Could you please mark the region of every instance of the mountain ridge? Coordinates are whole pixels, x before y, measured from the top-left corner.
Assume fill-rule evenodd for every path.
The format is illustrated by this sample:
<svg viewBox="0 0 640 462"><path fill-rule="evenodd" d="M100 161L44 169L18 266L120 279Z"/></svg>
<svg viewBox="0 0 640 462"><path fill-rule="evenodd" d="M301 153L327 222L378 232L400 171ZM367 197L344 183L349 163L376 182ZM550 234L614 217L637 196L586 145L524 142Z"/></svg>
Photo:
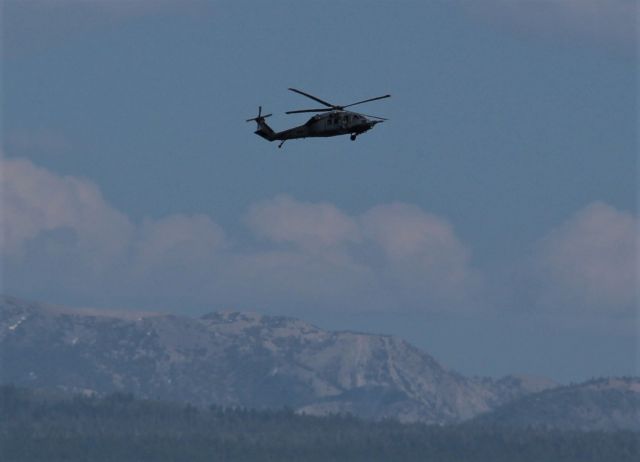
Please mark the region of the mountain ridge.
<svg viewBox="0 0 640 462"><path fill-rule="evenodd" d="M545 390L537 393L520 397L492 411L475 417L472 422L517 428L550 428L568 431L610 431L625 430L640 432L640 378L632 377L600 377L576 384L564 385Z"/></svg>
<svg viewBox="0 0 640 462"><path fill-rule="evenodd" d="M430 355L398 337L351 331L327 331L299 319L228 310L204 314L197 318L151 312L138 312L116 317L112 311L98 313L25 301L4 295L0 300L0 351L3 367L3 381L26 386L40 386L84 392L107 393L117 391L131 392L142 397L183 401L201 405L212 404L264 408L286 406L311 414L347 412L373 419L387 418L440 424L460 422L492 410L517 398L554 386L552 382L509 376L498 379L464 376L442 365Z"/></svg>

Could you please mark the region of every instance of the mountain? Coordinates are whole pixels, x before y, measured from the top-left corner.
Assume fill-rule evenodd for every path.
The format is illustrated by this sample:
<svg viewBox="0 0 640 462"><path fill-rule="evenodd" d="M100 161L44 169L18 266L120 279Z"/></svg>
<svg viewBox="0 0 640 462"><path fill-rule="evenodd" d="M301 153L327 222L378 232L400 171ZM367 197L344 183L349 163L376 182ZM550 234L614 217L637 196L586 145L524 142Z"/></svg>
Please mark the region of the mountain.
<svg viewBox="0 0 640 462"><path fill-rule="evenodd" d="M465 377L444 367L429 355L397 337L353 332L330 332L296 319L235 312L210 313L199 318L153 313L122 313L68 309L3 297L0 301L0 357L2 368L2 382L35 388L52 388L74 392L102 394L117 391L131 392L140 397L188 402L198 405L212 404L258 408L289 407L308 414L347 412L373 419L390 417L405 421L419 421L439 424L460 422L526 395L553 386L551 382L511 376L498 380Z"/></svg>
<svg viewBox="0 0 640 462"><path fill-rule="evenodd" d="M495 410L479 416L473 420L479 423L523 428L532 427L579 431L604 431L629 430L640 432L640 378L605 378L595 379L584 383L558 387L514 400Z"/></svg>

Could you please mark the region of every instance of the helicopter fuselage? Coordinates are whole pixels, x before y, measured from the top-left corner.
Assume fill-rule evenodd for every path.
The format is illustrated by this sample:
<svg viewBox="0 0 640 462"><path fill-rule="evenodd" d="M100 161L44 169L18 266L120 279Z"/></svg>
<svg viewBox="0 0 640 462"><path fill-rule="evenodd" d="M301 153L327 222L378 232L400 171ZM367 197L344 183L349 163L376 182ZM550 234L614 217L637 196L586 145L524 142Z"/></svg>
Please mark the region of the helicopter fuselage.
<svg viewBox="0 0 640 462"><path fill-rule="evenodd" d="M310 118L305 124L277 133L275 138L280 140L311 137L328 137L349 134L359 134L371 129L373 126L382 121L369 119L361 114L349 111L333 111L316 115Z"/></svg>
<svg viewBox="0 0 640 462"><path fill-rule="evenodd" d="M283 142L287 140L315 137L329 137L350 134L353 141L356 136L369 130L382 121L368 118L361 114L351 111L337 110L315 115L304 124L285 130L278 132L274 132L266 123L262 118L257 119L258 129L255 133L270 141L279 140Z"/></svg>

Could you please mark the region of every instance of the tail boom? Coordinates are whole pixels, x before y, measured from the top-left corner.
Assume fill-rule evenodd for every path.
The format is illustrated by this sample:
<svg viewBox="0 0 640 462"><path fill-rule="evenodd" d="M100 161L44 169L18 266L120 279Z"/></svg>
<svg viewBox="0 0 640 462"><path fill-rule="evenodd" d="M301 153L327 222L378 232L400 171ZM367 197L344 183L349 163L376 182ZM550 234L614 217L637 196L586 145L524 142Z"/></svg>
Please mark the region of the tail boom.
<svg viewBox="0 0 640 462"><path fill-rule="evenodd" d="M257 117L253 118L247 119L247 122L254 121L257 123L257 129L254 133L260 136L269 141L275 141L277 134L268 125L265 121L266 118L271 116L273 114L261 115L261 106L259 106L259 111Z"/></svg>
<svg viewBox="0 0 640 462"><path fill-rule="evenodd" d="M277 135L264 121L264 119L260 120L257 120L258 129L254 133L269 141L274 141Z"/></svg>

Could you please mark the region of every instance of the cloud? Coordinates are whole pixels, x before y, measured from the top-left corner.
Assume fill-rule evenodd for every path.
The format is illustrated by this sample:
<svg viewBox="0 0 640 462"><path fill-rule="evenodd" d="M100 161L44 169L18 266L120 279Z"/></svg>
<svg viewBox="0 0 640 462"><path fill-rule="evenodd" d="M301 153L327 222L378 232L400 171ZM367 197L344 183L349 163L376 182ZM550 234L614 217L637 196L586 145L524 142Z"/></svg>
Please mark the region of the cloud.
<svg viewBox="0 0 640 462"><path fill-rule="evenodd" d="M247 211L245 221L252 234L242 242L228 238L222 227L208 216L175 214L158 219L147 218L137 223L116 209L103 198L98 187L88 180L56 174L22 159L4 159L2 163L4 258L9 270L9 287L50 289L62 293L117 293L133 299L151 296L189 299L193 302L244 305L251 304L292 307L324 306L331 309L372 310L430 310L455 305L470 288L470 266L468 253L446 221L411 205L398 203L378 205L361 214L350 214L327 202L304 202L282 195L255 203Z"/></svg>
<svg viewBox="0 0 640 462"><path fill-rule="evenodd" d="M189 216L180 214L176 214L157 220L145 219L139 227L132 251L134 257L133 266L139 271L147 271L152 268L166 266L188 271L194 271L214 260L219 252L227 246L224 232L220 226L207 216L201 214Z"/></svg>
<svg viewBox="0 0 640 462"><path fill-rule="evenodd" d="M360 217L361 231L373 249L380 249L386 261L386 270L388 277L417 299L429 293L429 298L435 297L464 302L470 302L469 298L477 289L479 275L471 267L469 251L457 238L451 226L446 220L428 213L413 205L397 203L374 206Z"/></svg>
<svg viewBox="0 0 640 462"><path fill-rule="evenodd" d="M87 180L69 176L58 176L23 159L2 159L2 210L1 219L3 234L2 253L8 256L19 256L24 253L27 243L48 232L67 230L73 234L75 245L88 255L100 259L109 255L122 254L135 228L127 217L113 208L105 201L96 185Z"/></svg>
<svg viewBox="0 0 640 462"><path fill-rule="evenodd" d="M454 235L452 227L443 219L431 214L426 213L416 206L402 203L393 203L376 206L368 211L361 217L362 229L367 238L379 245L389 259L398 260L419 258L424 259L431 265L435 265L451 258L461 263L468 259L468 253Z"/></svg>
<svg viewBox="0 0 640 462"><path fill-rule="evenodd" d="M317 298L320 294L319 288L349 300L357 300L369 309L381 309L381 303L388 309L438 310L442 307L461 309L477 288L477 273L471 269L469 252L457 238L451 226L443 219L428 213L413 205L400 203L382 204L375 206L361 214L348 214L331 204L301 202L287 196L279 196L270 200L262 201L250 208L247 221L256 234L274 244L290 244L286 251L267 250L247 257L251 261L246 272L250 274L261 268L265 270L263 277L269 279L274 278L274 285L289 283L295 287L306 286ZM358 301L350 309L358 309Z"/></svg>
<svg viewBox="0 0 640 462"><path fill-rule="evenodd" d="M73 291L75 287L83 287L85 291L114 289L120 291L120 285L131 287L141 283L140 290L148 289L142 283L151 280L165 283L170 279L210 264L216 254L225 248L226 242L222 229L205 215L171 215L158 220L148 218L139 223L135 223L105 200L97 186L88 180L70 176L61 176L35 165L28 160L10 158L0 160L1 173L2 209L0 224L3 239L1 251L7 282L23 287L47 287L62 291Z"/></svg>
<svg viewBox="0 0 640 462"><path fill-rule="evenodd" d="M277 243L290 243L306 249L333 247L349 242L357 242L360 237L357 223L333 205L328 203L306 203L297 201L285 195L279 195L273 199L259 202L250 207L246 220L249 225L257 235Z"/></svg>
<svg viewBox="0 0 640 462"><path fill-rule="evenodd" d="M518 32L555 41L569 39L580 39L592 42L623 44L627 46L636 46L637 35L638 2L634 0L547 0L524 1L503 0L490 0L482 2L468 2L464 5L472 15L500 26L506 26Z"/></svg>
<svg viewBox="0 0 640 462"><path fill-rule="evenodd" d="M537 279L541 281L540 304L545 307L553 307L557 309L577 309L587 311L595 311L634 312L637 302L638 289L640 281L638 272L640 232L638 219L628 212L620 211L602 202L595 202L582 209L541 240L533 266Z"/></svg>
<svg viewBox="0 0 640 462"><path fill-rule="evenodd" d="M59 175L24 159L2 159L2 253L7 290L19 295L55 294L58 300L112 300L116 295L139 307L153 307L158 300L171 304L218 307L230 306L254 309L265 307L292 312L317 308L327 310L421 312L448 311L465 312L486 310L498 297L507 300L506 309L524 305L550 313L629 313L637 303L638 271L638 219L599 201L583 208L541 239L532 258L517 275L489 274L474 267L470 250L457 236L449 222L414 205L397 202L376 205L360 213L349 213L328 202L306 202L284 195L256 202L246 210L245 221L251 235L232 238L209 215L172 214L158 219L146 218L137 223L105 201L97 185L86 179Z"/></svg>

